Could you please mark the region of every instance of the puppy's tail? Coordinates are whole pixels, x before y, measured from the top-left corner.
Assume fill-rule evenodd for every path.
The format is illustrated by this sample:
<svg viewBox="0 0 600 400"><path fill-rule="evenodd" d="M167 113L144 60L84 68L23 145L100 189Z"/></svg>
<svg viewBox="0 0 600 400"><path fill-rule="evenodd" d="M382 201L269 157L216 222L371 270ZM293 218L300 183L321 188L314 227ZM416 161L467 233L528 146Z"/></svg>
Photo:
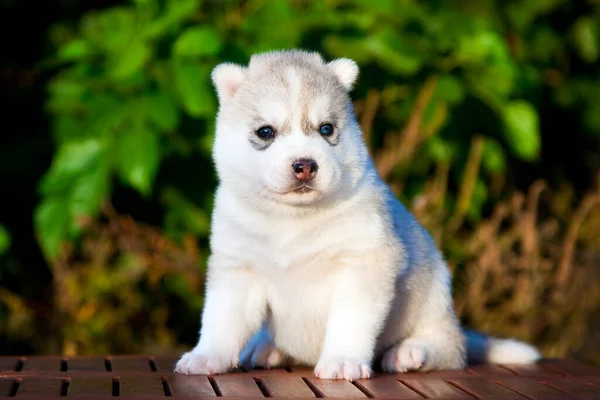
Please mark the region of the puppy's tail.
<svg viewBox="0 0 600 400"><path fill-rule="evenodd" d="M531 364L535 363L543 357L534 346L512 339L501 339L487 336L477 332L469 331L465 331L467 347L467 356L469 364L485 363L502 364Z"/></svg>

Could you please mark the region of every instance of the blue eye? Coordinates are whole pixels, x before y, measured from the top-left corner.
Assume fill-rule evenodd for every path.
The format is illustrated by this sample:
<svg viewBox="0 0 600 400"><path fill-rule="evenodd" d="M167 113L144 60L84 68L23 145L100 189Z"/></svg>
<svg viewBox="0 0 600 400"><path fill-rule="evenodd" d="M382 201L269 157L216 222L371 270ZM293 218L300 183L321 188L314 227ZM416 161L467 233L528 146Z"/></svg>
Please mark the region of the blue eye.
<svg viewBox="0 0 600 400"><path fill-rule="evenodd" d="M329 136L333 134L334 129L332 124L327 123L321 125L319 130L321 135L325 136Z"/></svg>
<svg viewBox="0 0 600 400"><path fill-rule="evenodd" d="M270 126L264 126L260 128L255 132L257 136L263 139L270 139L274 137L274 129Z"/></svg>

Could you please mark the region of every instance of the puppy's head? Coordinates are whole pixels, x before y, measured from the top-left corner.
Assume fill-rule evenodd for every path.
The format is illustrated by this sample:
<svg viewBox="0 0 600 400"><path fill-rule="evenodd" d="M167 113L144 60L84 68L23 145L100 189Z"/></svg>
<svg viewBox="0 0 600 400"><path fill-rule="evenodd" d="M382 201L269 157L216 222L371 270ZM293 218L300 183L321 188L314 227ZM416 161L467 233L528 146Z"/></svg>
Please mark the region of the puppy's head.
<svg viewBox="0 0 600 400"><path fill-rule="evenodd" d="M279 51L254 55L247 67L226 63L218 65L213 71L212 77L219 99L219 108L213 154L218 174L222 183L249 200L262 200L294 205L314 204L349 196L364 172L367 156L361 133L354 116L348 92L357 78L359 68L350 59L339 59L326 63L318 54L299 51Z"/></svg>

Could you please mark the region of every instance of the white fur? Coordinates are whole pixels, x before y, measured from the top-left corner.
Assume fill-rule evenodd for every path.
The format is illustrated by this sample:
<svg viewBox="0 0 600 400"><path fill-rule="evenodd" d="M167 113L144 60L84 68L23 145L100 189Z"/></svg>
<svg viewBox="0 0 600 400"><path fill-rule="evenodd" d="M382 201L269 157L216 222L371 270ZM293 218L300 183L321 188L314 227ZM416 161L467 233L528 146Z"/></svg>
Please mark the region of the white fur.
<svg viewBox="0 0 600 400"><path fill-rule="evenodd" d="M374 169L346 92L359 72L351 60L339 60L326 64L317 54L289 51L254 55L248 67L240 70L216 68L214 76L220 102L213 157L219 177L212 222L206 298L199 343L177 363L176 371L188 374L224 373L240 362L269 367L287 364L313 365L317 377L352 379L371 377L374 359L381 359L383 369L389 372L464 368L467 356L466 341L453 310L450 272L430 235L396 198ZM534 360L532 349L523 344L494 341L492 346L469 347L469 354L487 361ZM308 193L289 192L298 184L290 165L301 157L313 158L320 166ZM274 140L258 147L253 132L266 122L278 131ZM329 119L336 120L337 143L320 136L317 124ZM498 357L505 350L507 358Z"/></svg>

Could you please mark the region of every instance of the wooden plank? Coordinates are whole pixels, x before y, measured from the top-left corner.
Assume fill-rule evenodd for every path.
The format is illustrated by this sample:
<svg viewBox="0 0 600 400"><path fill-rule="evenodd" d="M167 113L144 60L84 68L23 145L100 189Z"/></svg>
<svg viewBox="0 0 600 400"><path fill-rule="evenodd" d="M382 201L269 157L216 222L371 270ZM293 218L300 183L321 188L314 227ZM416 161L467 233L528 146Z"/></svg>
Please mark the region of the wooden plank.
<svg viewBox="0 0 600 400"><path fill-rule="evenodd" d="M579 377L596 376L600 377L600 368L595 366L589 365L573 360L560 360L551 359L547 360L544 360L539 363L540 366L555 372L562 374L566 376L577 376Z"/></svg>
<svg viewBox="0 0 600 400"><path fill-rule="evenodd" d="M264 384L265 388L271 397L315 397L314 393L308 386L300 376L292 376L281 374L277 375L273 374L271 375L267 375L260 378Z"/></svg>
<svg viewBox="0 0 600 400"><path fill-rule="evenodd" d="M157 368L157 371L165 373L173 373L176 364L180 357L174 356L162 356L158 357L155 357L154 362Z"/></svg>
<svg viewBox="0 0 600 400"><path fill-rule="evenodd" d="M547 369L535 364L502 364L502 368L503 367L513 372L518 376L527 377L536 377L553 378L562 377L563 375L557 372Z"/></svg>
<svg viewBox="0 0 600 400"><path fill-rule="evenodd" d="M469 370L437 370L435 371L430 371L425 374L417 372L421 377L444 379L471 377L475 375Z"/></svg>
<svg viewBox="0 0 600 400"><path fill-rule="evenodd" d="M119 386L119 395L124 397L131 396L141 396L145 395L154 396L165 396L161 378L162 377L158 376L124 376L120 377Z"/></svg>
<svg viewBox="0 0 600 400"><path fill-rule="evenodd" d="M14 385L14 380L12 379L0 379L0 396L9 396L11 392Z"/></svg>
<svg viewBox="0 0 600 400"><path fill-rule="evenodd" d="M488 377L493 376L515 376L515 373L502 367L498 365L492 364L478 364L469 366L468 370L475 375Z"/></svg>
<svg viewBox="0 0 600 400"><path fill-rule="evenodd" d="M403 379L402 382L412 389L428 398L459 399L468 399L472 400L472 397L463 391L441 379Z"/></svg>
<svg viewBox="0 0 600 400"><path fill-rule="evenodd" d="M422 399L422 396L416 392L392 377L383 375L378 375L370 379L356 381L355 384L366 392L375 397L387 397L407 399Z"/></svg>
<svg viewBox="0 0 600 400"><path fill-rule="evenodd" d="M104 357L75 357L73 358L68 358L65 360L67 365L67 371L94 371L98 372L102 371L106 371L106 361Z"/></svg>
<svg viewBox="0 0 600 400"><path fill-rule="evenodd" d="M41 371L45 371L60 372L62 363L62 357L54 356L43 356L39 357L34 357L26 358L23 365L22 370L24 372Z"/></svg>
<svg viewBox="0 0 600 400"><path fill-rule="evenodd" d="M325 397L365 397L367 396L350 382L345 380L330 380L314 378L309 378L308 380L321 395Z"/></svg>
<svg viewBox="0 0 600 400"><path fill-rule="evenodd" d="M119 372L126 371L147 372L151 372L150 362L150 358L146 356L110 356L109 360L113 371L117 371Z"/></svg>
<svg viewBox="0 0 600 400"><path fill-rule="evenodd" d="M173 396L207 396L216 397L216 394L213 389L211 384L206 376L182 375L175 374L168 376L167 380Z"/></svg>
<svg viewBox="0 0 600 400"><path fill-rule="evenodd" d="M491 380L479 378L477 379L454 379L450 382L462 390L475 396L478 398L500 399L513 400L523 400L527 398L503 386L498 384Z"/></svg>
<svg viewBox="0 0 600 400"><path fill-rule="evenodd" d="M511 378L502 378L497 380L498 383L511 389L533 400L549 400L572 399L577 398L550 386L544 384L535 379Z"/></svg>
<svg viewBox="0 0 600 400"><path fill-rule="evenodd" d="M239 373L241 374L229 375L220 375L212 377L222 396L255 397L264 397L259 387L251 375Z"/></svg>
<svg viewBox="0 0 600 400"><path fill-rule="evenodd" d="M25 398L34 395L41 395L60 396L63 383L63 379L54 379L50 378L46 379L40 378L25 378L21 381L15 397Z"/></svg>
<svg viewBox="0 0 600 400"><path fill-rule="evenodd" d="M294 374L300 376L307 378L315 378L314 371L315 370L311 368L301 367L293 367L291 368L290 368L288 373Z"/></svg>
<svg viewBox="0 0 600 400"><path fill-rule="evenodd" d="M568 379L558 379L547 382L544 382L544 384L554 387L558 389L576 396L577 397L583 399L600 399L600 387L595 386L591 384L586 383L577 381L573 381Z"/></svg>
<svg viewBox="0 0 600 400"><path fill-rule="evenodd" d="M18 364L21 359L20 357L0 357L0 372L8 372L15 371L16 368Z"/></svg>
<svg viewBox="0 0 600 400"><path fill-rule="evenodd" d="M73 377L70 382L68 389L68 396L83 395L95 395L112 396L112 391L113 381L111 377L90 377L83 376L79 377Z"/></svg>

